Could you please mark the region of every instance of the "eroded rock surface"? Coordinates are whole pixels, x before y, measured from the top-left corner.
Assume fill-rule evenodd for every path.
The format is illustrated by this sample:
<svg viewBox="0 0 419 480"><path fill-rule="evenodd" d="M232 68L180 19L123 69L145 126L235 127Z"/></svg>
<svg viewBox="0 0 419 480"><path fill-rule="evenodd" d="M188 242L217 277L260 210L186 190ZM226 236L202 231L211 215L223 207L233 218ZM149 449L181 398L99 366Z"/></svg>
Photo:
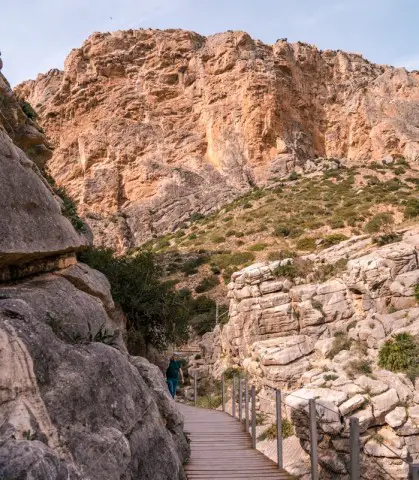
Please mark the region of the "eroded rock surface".
<svg viewBox="0 0 419 480"><path fill-rule="evenodd" d="M61 207L38 168L11 139L6 128L0 123L0 436L0 479L48 480L184 480L183 465L189 454L189 448L183 430L183 420L169 394L160 370L143 359L129 356L123 341L124 320L115 307L107 279L100 273L77 261L76 252L88 244L88 239L74 230L70 221L61 214ZM12 117L18 112L15 101L12 97L2 118Z"/></svg>
<svg viewBox="0 0 419 480"><path fill-rule="evenodd" d="M151 237L173 229L189 218L193 212L207 213L256 185L263 185L296 169L310 171L316 168L313 158L324 157L331 164L342 158L351 163L403 156L410 161L416 161L419 153L419 73L370 63L360 55L335 51L321 51L313 46L299 42L291 44L279 39L274 45L266 45L243 32L227 32L208 37L181 30L130 30L91 35L80 48L72 50L66 61L64 71L53 70L19 86L16 90L21 97L29 100L39 114L41 123L55 147L49 166L58 183L65 186L76 199L94 232L97 243L122 249L138 245Z"/></svg>
<svg viewBox="0 0 419 480"><path fill-rule="evenodd" d="M308 400L317 399L317 423L320 434L319 457L323 478L348 478L348 449L349 417L357 417L360 421L362 450L361 463L362 478L369 478L372 473L379 479L406 479L408 469L406 461L418 462L419 442L419 384L403 373L394 373L378 367L378 352L383 343L397 333L406 332L416 336L419 332L419 310L413 288L419 283L418 230L416 226L405 232L401 241L379 248L364 244L367 249L357 254L349 244L339 247L348 257L348 264L336 276L321 283L311 283L312 272L292 280L274 275L280 262L255 264L235 273L229 286L230 316L228 323L203 336L201 346L201 359L190 367L201 377L208 375L219 376L224 368L234 366L243 368L258 387L259 406L262 411L274 413L275 388L281 388L287 406L286 415L292 421L303 448L308 452ZM336 247L319 255L310 255L314 268L329 258L333 261ZM282 264L293 261L283 259Z"/></svg>

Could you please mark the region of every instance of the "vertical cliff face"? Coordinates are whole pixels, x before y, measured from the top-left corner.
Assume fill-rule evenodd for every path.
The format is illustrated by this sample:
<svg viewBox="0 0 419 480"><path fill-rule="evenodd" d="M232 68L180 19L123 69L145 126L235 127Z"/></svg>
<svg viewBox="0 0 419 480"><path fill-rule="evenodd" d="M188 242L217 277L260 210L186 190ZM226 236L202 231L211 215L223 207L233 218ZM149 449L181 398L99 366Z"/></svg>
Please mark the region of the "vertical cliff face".
<svg viewBox="0 0 419 480"><path fill-rule="evenodd" d="M310 45L279 40L273 45L266 45L243 32L228 32L208 37L181 30L131 30L104 34L94 34L78 49L73 50L67 59L64 71L53 70L21 85L16 90L19 96L28 100L39 114L41 123L55 147L49 166L54 177L72 193L95 233L97 243L114 246L120 249L138 245L152 236L175 228L195 212L207 213L255 185L262 185L297 168L315 156L346 158L351 162L369 162L390 154L416 161L419 153L419 74L370 63L360 55L333 51L321 51Z"/></svg>
<svg viewBox="0 0 419 480"><path fill-rule="evenodd" d="M128 355L122 339L123 321L117 312L111 296L109 282L102 274L77 261L76 252L88 245L88 239L75 231L70 221L62 215L60 204L37 167L15 144L26 145L25 132L33 133L34 125L26 120L21 108L11 92L0 91L1 108L0 139L0 377L0 479L54 480L184 479L182 464L187 458L188 448L183 429L183 421L168 393L163 377L159 370L144 359Z"/></svg>

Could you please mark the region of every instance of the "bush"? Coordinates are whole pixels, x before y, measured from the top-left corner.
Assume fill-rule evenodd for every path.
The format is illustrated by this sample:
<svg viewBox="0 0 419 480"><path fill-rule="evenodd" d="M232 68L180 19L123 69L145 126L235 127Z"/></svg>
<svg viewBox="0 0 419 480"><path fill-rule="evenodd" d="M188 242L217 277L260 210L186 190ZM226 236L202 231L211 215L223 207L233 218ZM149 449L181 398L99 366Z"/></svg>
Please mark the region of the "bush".
<svg viewBox="0 0 419 480"><path fill-rule="evenodd" d="M214 243L221 243L225 242L226 238L224 236L218 235L214 235L209 239Z"/></svg>
<svg viewBox="0 0 419 480"><path fill-rule="evenodd" d="M419 199L414 198L407 200L406 207L404 213L405 218L415 218L419 216Z"/></svg>
<svg viewBox="0 0 419 480"><path fill-rule="evenodd" d="M337 229L346 227L345 226L345 224L343 220L339 219L331 219L329 222L329 224L332 229Z"/></svg>
<svg viewBox="0 0 419 480"><path fill-rule="evenodd" d="M298 180L299 176L294 170L289 176L288 179L290 181L294 181Z"/></svg>
<svg viewBox="0 0 419 480"><path fill-rule="evenodd" d="M32 120L36 120L37 116L36 112L35 111L29 102L25 101L24 100L21 104L22 109L26 116Z"/></svg>
<svg viewBox="0 0 419 480"><path fill-rule="evenodd" d="M343 241L348 239L349 238L345 235L341 234L333 234L326 236L323 240L322 246L326 248L338 244Z"/></svg>
<svg viewBox="0 0 419 480"><path fill-rule="evenodd" d="M192 214L189 219L190 222L195 222L197 221L205 218L205 215L202 214L198 212L196 212Z"/></svg>
<svg viewBox="0 0 419 480"><path fill-rule="evenodd" d="M187 259L180 267L180 271L184 273L189 276L189 275L196 274L198 270L198 267L207 262L208 261L208 257L204 255L198 257Z"/></svg>
<svg viewBox="0 0 419 480"><path fill-rule="evenodd" d="M329 279L334 277L343 272L346 268L348 260L343 258L332 264L330 263L326 263L319 266L313 273L314 277L313 279L318 282L323 282Z"/></svg>
<svg viewBox="0 0 419 480"><path fill-rule="evenodd" d="M198 396L197 401L197 406L202 408L211 409L216 409L221 406L222 402L222 396L220 395L206 395L204 396Z"/></svg>
<svg viewBox="0 0 419 480"><path fill-rule="evenodd" d="M408 332L395 335L394 338L386 341L379 351L379 366L387 370L394 372L400 372L409 373L417 369L419 352L419 342Z"/></svg>
<svg viewBox="0 0 419 480"><path fill-rule="evenodd" d="M231 380L233 377L233 375L236 375L236 377L239 375L244 376L245 372L244 369L236 367L230 367L223 371L224 375L224 378L227 380Z"/></svg>
<svg viewBox="0 0 419 480"><path fill-rule="evenodd" d="M79 216L77 212L77 208L74 202L70 196L69 196L64 188L53 187L56 194L61 198L63 202L62 207L62 215L69 219L75 230L81 233L87 233L87 226Z"/></svg>
<svg viewBox="0 0 419 480"><path fill-rule="evenodd" d="M312 237L303 237L298 240L296 244L296 248L299 250L308 251L312 251L316 249L316 239Z"/></svg>
<svg viewBox="0 0 419 480"><path fill-rule="evenodd" d="M398 242L402 240L402 235L400 235L396 233L387 233L389 234L384 234L374 238L373 241L376 245L383 246L392 243Z"/></svg>
<svg viewBox="0 0 419 480"><path fill-rule="evenodd" d="M371 361L366 359L356 359L348 363L345 370L349 378L354 378L358 375L372 375Z"/></svg>
<svg viewBox="0 0 419 480"><path fill-rule="evenodd" d="M341 351L344 350L349 350L351 346L352 342L348 337L346 333L339 331L334 334L334 339L331 350L330 351L327 355L327 358L332 359Z"/></svg>
<svg viewBox="0 0 419 480"><path fill-rule="evenodd" d="M279 265L273 272L275 276L287 278L291 280L300 277L304 277L308 275L312 270L312 263L307 260L295 259L294 261L290 261L283 265Z"/></svg>
<svg viewBox="0 0 419 480"><path fill-rule="evenodd" d="M80 254L79 259L91 267L100 271L106 275L111 285L112 295L121 308L127 318L128 344L133 354L148 353L135 351L136 347L143 343L146 349L149 344L160 350L165 349L169 343L185 342L188 337L188 323L191 313L191 306L193 302L189 290L176 291L172 283L162 281L163 269L161 265L156 262L153 254L149 251L140 253L135 256L116 256L111 249L99 249L93 248Z"/></svg>
<svg viewBox="0 0 419 480"><path fill-rule="evenodd" d="M367 233L376 233L381 231L385 231L390 228L394 223L394 219L392 214L387 212L383 212L376 215L369 220L366 224L364 228Z"/></svg>
<svg viewBox="0 0 419 480"><path fill-rule="evenodd" d="M267 246L267 244L263 243L257 243L253 245L252 245L247 249L250 251L260 251L264 250Z"/></svg>
<svg viewBox="0 0 419 480"><path fill-rule="evenodd" d="M195 289L196 293L202 293L210 290L216 287L220 282L219 277L216 275L212 275L212 276L204 278L197 286Z"/></svg>
<svg viewBox="0 0 419 480"><path fill-rule="evenodd" d="M243 265L255 259L255 255L251 252L237 252L232 254L226 253L214 255L212 258L212 263L217 266L221 269L225 269L229 267L235 267Z"/></svg>
<svg viewBox="0 0 419 480"><path fill-rule="evenodd" d="M277 251L269 252L267 258L268 261L285 260L283 259L289 258L293 258L297 256L295 252L287 250L283 250L281 251Z"/></svg>
<svg viewBox="0 0 419 480"><path fill-rule="evenodd" d="M294 429L293 425L291 421L285 418L282 419L282 424L281 428L282 438L288 438L294 434ZM266 439L272 440L277 438L277 424L275 423L259 435L258 440L262 441Z"/></svg>

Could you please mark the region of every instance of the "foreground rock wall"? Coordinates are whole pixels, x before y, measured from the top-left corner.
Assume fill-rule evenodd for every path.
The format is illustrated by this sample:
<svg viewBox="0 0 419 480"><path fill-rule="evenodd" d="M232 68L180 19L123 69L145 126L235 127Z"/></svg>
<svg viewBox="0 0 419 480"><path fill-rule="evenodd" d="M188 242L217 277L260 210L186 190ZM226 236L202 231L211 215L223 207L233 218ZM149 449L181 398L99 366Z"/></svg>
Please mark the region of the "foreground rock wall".
<svg viewBox="0 0 419 480"><path fill-rule="evenodd" d="M87 239L74 230L69 220L61 215L60 203L53 195L39 170L11 140L0 124L0 367L0 479L55 480L123 480L136 479L163 480L184 479L182 464L188 458L189 448L183 430L183 420L168 392L167 386L159 369L142 358L129 356L123 340L124 319L113 303L108 280L99 272L77 262L76 252L88 244Z"/></svg>
<svg viewBox="0 0 419 480"><path fill-rule="evenodd" d="M169 231L188 219L193 212L207 213L256 185L266 184L271 179L283 176L315 156L347 158L349 163L377 160L389 154L402 156L416 162L419 152L419 73L370 63L360 55L336 51L321 51L310 45L279 40L273 45L266 45L243 32L227 32L208 37L181 30L130 30L91 35L80 48L72 50L66 61L64 71L53 70L19 86L16 90L21 97L29 100L39 114L41 123L56 148L49 166L58 183L65 186L76 199L94 232L97 243L122 249L138 245L153 236Z"/></svg>
<svg viewBox="0 0 419 480"><path fill-rule="evenodd" d="M363 477L407 479L407 461L419 461L419 382L408 378L405 374L389 372L378 367L378 350L383 343L397 333L408 332L415 336L419 335L419 308L413 289L419 282L419 230L415 228L404 233L403 240L377 249L364 239L357 240L360 250L355 254L352 240L323 252L321 257L334 259L337 248L342 253L347 252L349 260L344 270L337 276L322 283L310 283L310 275L291 281L274 275L280 262L253 265L235 273L229 286L230 320L225 326L205 335L202 342L202 357L195 367L201 376L210 375L218 376L224 367L233 366L244 368L258 387L261 411L274 412L274 388L282 388L288 407L288 415L293 421L303 448L308 449L307 399L314 398L318 400L318 426L321 440L319 454L323 478L348 478L348 418L355 415L360 420L363 450L362 459ZM337 338L344 340L340 348L336 349ZM321 258L311 255L314 264Z"/></svg>

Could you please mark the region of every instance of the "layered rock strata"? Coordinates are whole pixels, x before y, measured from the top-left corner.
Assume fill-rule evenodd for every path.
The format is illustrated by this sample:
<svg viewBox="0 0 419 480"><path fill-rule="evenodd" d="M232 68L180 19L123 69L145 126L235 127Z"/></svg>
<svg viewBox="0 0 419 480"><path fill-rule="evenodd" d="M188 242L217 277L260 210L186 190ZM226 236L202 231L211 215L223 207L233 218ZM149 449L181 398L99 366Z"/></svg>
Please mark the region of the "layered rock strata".
<svg viewBox="0 0 419 480"><path fill-rule="evenodd" d="M227 32L208 37L181 30L131 30L94 34L79 48L72 51L66 61L64 71L53 70L19 86L15 91L33 105L55 149L49 167L58 184L65 186L76 200L95 234L96 242L122 250L139 245L149 238L174 229L196 212L208 213L253 187L285 175L316 157L346 158L349 163L374 161L389 155L405 157L409 161L416 162L419 152L419 73L371 63L358 54L327 50L321 51L311 45L278 40L274 45L266 45L243 32Z"/></svg>
<svg viewBox="0 0 419 480"><path fill-rule="evenodd" d="M333 259L337 250L348 255L348 264L340 274L322 283L313 283L310 274L292 281L275 275L277 267L293 260L253 265L235 273L229 286L230 320L225 326L205 335L201 344L202 358L192 367L201 376L211 375L218 376L225 367L234 366L243 368L258 387L260 410L274 413L274 388L281 388L286 401L288 418L292 419L302 446L308 451L308 399L315 398L318 404L319 458L323 478L347 478L349 465L348 454L349 417L354 416L360 420L363 447L361 462L364 479L373 474L380 479L406 479L408 470L407 463L419 461L419 433L417 412L419 408L419 382L402 373L394 373L378 367L378 352L383 343L398 333L407 332L416 337L419 333L419 308L415 295L415 287L419 282L419 230L415 228L405 232L402 241L376 249L363 238L358 239L359 253L353 250L354 239L322 252L321 257L314 255L307 257L319 267L326 258Z"/></svg>
<svg viewBox="0 0 419 480"><path fill-rule="evenodd" d="M12 141L0 123L0 450L0 479L57 480L184 479L182 464L187 459L189 448L183 430L183 420L169 394L160 370L141 357L131 357L127 352L121 334L124 328L123 318L114 305L108 280L100 273L77 261L76 252L87 245L87 239L74 230L70 221L61 214L61 207L35 165ZM13 111L2 110L3 117L13 116Z"/></svg>

